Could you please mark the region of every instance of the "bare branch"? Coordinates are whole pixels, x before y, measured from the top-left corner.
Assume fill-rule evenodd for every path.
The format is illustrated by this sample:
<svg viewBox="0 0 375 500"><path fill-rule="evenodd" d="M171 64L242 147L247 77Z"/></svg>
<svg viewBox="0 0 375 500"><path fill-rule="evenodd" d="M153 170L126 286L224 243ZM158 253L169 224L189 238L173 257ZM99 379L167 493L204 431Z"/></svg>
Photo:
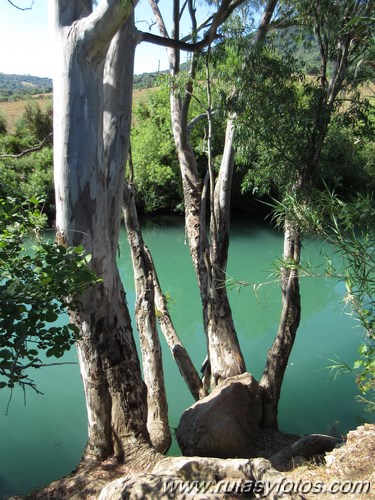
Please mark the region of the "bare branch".
<svg viewBox="0 0 375 500"><path fill-rule="evenodd" d="M14 154L4 154L0 155L0 158L11 158L15 159L20 158L24 156L33 152L40 151L46 144L52 140L53 135L52 131L51 133L47 135L39 145L32 148L27 149L18 154L12 155Z"/></svg>
<svg viewBox="0 0 375 500"><path fill-rule="evenodd" d="M208 24L209 20L213 20L204 38L200 41L195 43L186 43L180 40L170 39L166 30L164 22L161 17L160 12L156 5L152 2L150 3L153 8L154 13L158 21L158 25L161 32L162 36L155 35L150 33L143 32L139 32L141 40L158 45L188 52L197 52L208 46L221 37L217 32L218 28L225 22L233 11L246 0L224 0L216 14L204 22L199 28L200 29ZM184 37L184 40L189 38Z"/></svg>
<svg viewBox="0 0 375 500"><path fill-rule="evenodd" d="M10 0L7 0L8 2L9 3L15 8L22 11L31 10L32 10L34 4L34 0L32 0L31 5L28 7L24 8L20 7L15 4Z"/></svg>
<svg viewBox="0 0 375 500"><path fill-rule="evenodd" d="M207 113L205 112L195 117L188 123L187 128L189 134L197 123L202 120L207 118Z"/></svg>

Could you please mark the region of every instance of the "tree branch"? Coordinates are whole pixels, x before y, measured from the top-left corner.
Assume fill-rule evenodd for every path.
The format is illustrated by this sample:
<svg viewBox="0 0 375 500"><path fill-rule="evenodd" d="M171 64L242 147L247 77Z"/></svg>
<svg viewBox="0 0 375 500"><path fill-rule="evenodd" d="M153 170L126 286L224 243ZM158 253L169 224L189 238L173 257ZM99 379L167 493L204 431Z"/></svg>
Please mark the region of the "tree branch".
<svg viewBox="0 0 375 500"><path fill-rule="evenodd" d="M204 119L207 119L207 113L205 112L206 113L201 113L201 114L195 117L188 123L187 128L188 133L190 133L194 127L195 125L195 124ZM213 113L214 112L210 113L213 114Z"/></svg>
<svg viewBox="0 0 375 500"><path fill-rule="evenodd" d="M184 51L189 52L197 52L208 46L220 37L216 30L221 26L235 9L242 4L246 0L224 0L218 11L212 18L212 24L204 37L201 41L194 43L186 43L181 40L170 39L165 28L164 22L158 22L159 28L164 36L160 36L145 32L139 32L141 41ZM209 21L207 20L204 24L199 27L199 29ZM158 12L158 19L160 15L160 12Z"/></svg>
<svg viewBox="0 0 375 500"><path fill-rule="evenodd" d="M8 2L9 3L15 8L22 11L31 10L32 10L34 4L34 0L32 0L31 5L28 7L24 8L20 7L15 4L10 0L7 0Z"/></svg>
<svg viewBox="0 0 375 500"><path fill-rule="evenodd" d="M46 144L52 140L53 134L52 132L45 137L39 145L32 148L27 149L18 154L4 154L0 155L0 158L11 158L15 159L20 158L24 156L33 152L40 151Z"/></svg>
<svg viewBox="0 0 375 500"><path fill-rule="evenodd" d="M264 40L266 36L269 29L271 19L277 3L278 3L278 0L269 0L265 8L258 28L254 40L253 45L261 44Z"/></svg>

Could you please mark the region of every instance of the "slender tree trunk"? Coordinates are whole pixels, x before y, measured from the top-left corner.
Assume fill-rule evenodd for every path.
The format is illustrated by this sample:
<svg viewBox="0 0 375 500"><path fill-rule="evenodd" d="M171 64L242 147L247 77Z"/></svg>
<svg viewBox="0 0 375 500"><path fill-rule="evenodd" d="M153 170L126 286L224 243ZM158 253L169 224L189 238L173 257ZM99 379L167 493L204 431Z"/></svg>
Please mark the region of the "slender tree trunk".
<svg viewBox="0 0 375 500"><path fill-rule="evenodd" d="M282 383L290 354L293 346L300 320L301 312L298 270L293 268L293 264L298 265L300 261L301 245L300 227L287 219L284 226L284 260L292 264L292 268L282 268L282 288L283 306L278 331L273 345L269 351L262 379L264 409L263 422L264 427L278 428L277 412ZM294 187L295 195L307 203L306 193L319 164L322 150L327 134L336 99L342 87L349 64L350 47L354 45L353 34L344 25L348 22L343 19L342 35L338 41L336 49L336 59L334 63L331 77L328 83L327 78L327 65L329 58L328 48L323 40L317 18L316 34L321 56L321 80L322 92L316 109L315 118L308 142L308 155L307 164L301 169ZM357 7L353 4L353 13Z"/></svg>
<svg viewBox="0 0 375 500"><path fill-rule="evenodd" d="M140 293L147 296L144 305L147 310L150 324L155 325L156 330L156 320L158 321L169 348L182 376L194 398L198 400L206 395L203 389L199 375L194 366L189 355L178 336L176 332L171 318L169 312L166 300L162 293L155 266L150 252L142 237L141 230L138 220L133 188L131 182L125 182L123 213L129 241L132 251L133 267L136 280L136 288L138 282L142 283ZM129 156L129 164L130 170L129 177L133 179L133 167L131 153ZM162 371L162 366L159 370L155 365L155 371L154 378L157 378ZM138 307L140 317L142 316L141 309ZM162 365L161 361L156 364ZM157 351L161 350L159 345ZM152 376L149 383L152 383ZM147 330L145 335L147 338Z"/></svg>
<svg viewBox="0 0 375 500"><path fill-rule="evenodd" d="M156 272L154 272L154 285L155 303L158 322L175 361L183 378L195 400L200 399L207 395L207 393L202 386L202 382L196 369L186 349L177 334L171 319L167 305L167 301L162 293ZM145 251L148 251L147 246Z"/></svg>
<svg viewBox="0 0 375 500"><path fill-rule="evenodd" d="M103 118L105 112L103 82L106 56L113 58L116 53L116 45L112 45L108 54L110 42L133 9L132 2L117 2L110 0L91 14L91 3L84 0L74 2L55 0L52 5L58 34L57 52L58 72L54 81L54 150L57 240L65 245L82 245L92 257L91 267L102 281L82 295L79 307L73 318L81 333L78 348L81 371L87 405L89 436L85 454L85 459L104 460L112 455L137 467L153 461L157 455L150 445L146 424L147 412L145 386L141 378L140 368L124 293L116 264L116 253L121 212L117 200L122 197L122 184L117 180L123 177L124 156L109 170L105 156L114 140ZM106 96L116 100L121 89L116 88L115 83L107 80ZM126 126L120 130L126 138L129 130ZM112 44L121 43L117 36ZM126 30L121 33L126 37Z"/></svg>
<svg viewBox="0 0 375 500"><path fill-rule="evenodd" d="M285 221L284 232L284 251L283 258L285 262L289 263L291 267L287 266L281 269L282 277L281 276L282 299L282 311L278 331L274 342L268 353L266 364L260 384L263 390L263 413L262 424L264 427L278 429L278 405L280 397L282 383L287 366L290 354L293 347L301 316L300 293L298 271L294 266L298 266L300 261L301 241L299 230L292 225L289 221Z"/></svg>
<svg viewBox="0 0 375 500"><path fill-rule="evenodd" d="M210 253L206 260L206 275L207 289L205 296L207 303L204 310L208 341L208 347L211 375L211 386L215 387L218 383L233 375L237 375L245 371L245 364L238 341L234 325L225 283L229 243L230 207L231 186L234 167L234 152L233 148L234 130L234 117L230 117L227 121L224 149L219 174L211 194L210 241ZM226 360L224 364L222 360Z"/></svg>
<svg viewBox="0 0 375 500"><path fill-rule="evenodd" d="M154 273L153 264L148 253L145 248L138 221L133 193L130 185L125 181L124 192L124 206L123 210L132 259L134 273L136 296L135 313L141 348L144 379L147 387L147 399L148 411L147 426L153 446L161 452L165 452L171 444L171 438L168 421L168 410L162 361L162 353L158 335L155 313L154 284Z"/></svg>
<svg viewBox="0 0 375 500"><path fill-rule="evenodd" d="M236 335L226 290L223 286L224 280L220 280L220 289L216 290L218 282L215 276L213 281L211 274L213 269L220 269L220 264L211 260L217 256L215 252L210 255L210 246L207 238L205 217L206 211L202 182L199 176L194 152L189 141L188 120L188 114L193 88L192 79L187 83L185 95L181 98L177 95L176 89L172 89L170 97L172 128L181 171L185 209L185 228L202 302L204 328L206 335L212 387L225 378L243 373L246 368ZM179 51L175 49L168 49L168 53L172 78L179 73ZM167 37L168 35L156 2L152 0L151 4L162 36ZM174 33L175 37L179 32L179 16L175 15ZM221 245L229 245L229 238L220 240ZM178 2L174 2L175 10L178 9ZM228 205L225 210L230 210Z"/></svg>

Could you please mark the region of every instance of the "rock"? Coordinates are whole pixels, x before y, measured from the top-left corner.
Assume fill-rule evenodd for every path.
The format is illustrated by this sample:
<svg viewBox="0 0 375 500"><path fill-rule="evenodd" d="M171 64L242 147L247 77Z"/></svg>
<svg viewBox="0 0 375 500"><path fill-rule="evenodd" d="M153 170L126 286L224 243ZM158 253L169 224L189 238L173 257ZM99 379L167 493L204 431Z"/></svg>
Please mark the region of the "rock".
<svg viewBox="0 0 375 500"><path fill-rule="evenodd" d="M201 457L166 457L161 459L148 474L131 474L108 483L101 492L97 500L166 500L170 499L187 500L223 500L231 498L249 498L249 494L254 498L273 500L301 500L300 495L292 493L284 493L282 486L286 476L273 469L269 461L261 458L251 459L224 459Z"/></svg>
<svg viewBox="0 0 375 500"><path fill-rule="evenodd" d="M254 456L254 446L262 414L262 405L259 384L249 372L238 376L228 378L213 390L211 394L197 402L183 413L176 433L177 440L183 454L187 456L202 456L226 458L243 457L249 457Z"/></svg>
<svg viewBox="0 0 375 500"><path fill-rule="evenodd" d="M345 445L335 449L330 453L326 455L327 472L336 477L344 477L351 480L362 480L366 478L373 482L375 481L375 464L374 460L375 452L375 424L369 424L367 423L348 433Z"/></svg>
<svg viewBox="0 0 375 500"><path fill-rule="evenodd" d="M269 459L273 466L280 471L288 471L297 466L302 458L309 459L318 458L317 456L324 454L325 452L332 451L341 441L335 437L319 434L312 434L304 436L294 443L284 448L270 457ZM294 460L296 457L301 457L301 459Z"/></svg>

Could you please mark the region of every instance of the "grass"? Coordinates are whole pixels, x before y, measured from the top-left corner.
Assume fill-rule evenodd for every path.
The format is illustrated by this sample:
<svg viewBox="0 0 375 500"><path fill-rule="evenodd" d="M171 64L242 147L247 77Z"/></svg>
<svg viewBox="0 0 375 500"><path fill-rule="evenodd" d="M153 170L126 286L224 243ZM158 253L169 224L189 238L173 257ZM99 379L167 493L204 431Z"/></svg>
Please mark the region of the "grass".
<svg viewBox="0 0 375 500"><path fill-rule="evenodd" d="M52 94L41 94L25 99L14 101L0 101L0 115L2 115L6 118L7 130L9 134L13 134L15 131L17 122L21 117L24 111L26 103L37 101L40 106L42 110L51 105L52 103ZM145 89L135 90L133 93L133 103L137 102L140 98L148 92L155 90L154 87L150 89Z"/></svg>
<svg viewBox="0 0 375 500"><path fill-rule="evenodd" d="M6 120L7 127L7 131L11 134L15 132L17 122L21 117L25 109L25 106L27 103L36 101L40 106L42 110L51 105L52 101L52 94L45 94L41 95L35 96L29 98L15 101L0 101L0 114L4 116Z"/></svg>
<svg viewBox="0 0 375 500"><path fill-rule="evenodd" d="M0 101L0 115L5 116L6 120L8 133L12 134L15 132L16 124L19 119L23 114L25 106L28 102L36 100L43 110L52 103L52 94L39 94L25 99L14 101ZM373 106L375 102L375 84L371 82L363 85L361 93L363 97L367 97ZM154 87L149 89L144 89L134 90L133 95L133 103L137 102L144 95L151 91L158 90Z"/></svg>

